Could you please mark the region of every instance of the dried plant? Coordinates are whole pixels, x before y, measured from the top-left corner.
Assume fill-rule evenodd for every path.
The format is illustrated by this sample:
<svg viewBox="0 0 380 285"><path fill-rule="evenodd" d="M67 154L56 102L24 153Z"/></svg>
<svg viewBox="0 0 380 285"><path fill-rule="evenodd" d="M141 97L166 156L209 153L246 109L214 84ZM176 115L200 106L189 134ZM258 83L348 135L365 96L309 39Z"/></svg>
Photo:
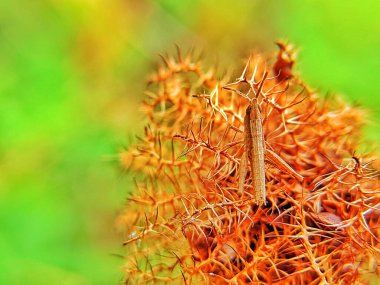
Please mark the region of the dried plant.
<svg viewBox="0 0 380 285"><path fill-rule="evenodd" d="M151 77L148 98L143 104L143 110L150 122L135 149L120 154L121 165L142 175L137 178L136 191L129 197L126 209L119 221L129 234L124 243L128 250L126 273L126 284L368 284L370 279L379 276L380 225L380 197L378 172L370 167L371 158L353 153L357 148L364 114L361 109L351 107L339 98L322 99L293 73L294 57L292 47L278 42L279 52L275 59L252 56L239 78L233 82L226 77L218 81L215 69L204 71L200 60L194 60L191 54L165 58L163 66ZM264 150L282 160L296 175L265 157L266 164L254 167L265 168L265 203L257 202L254 169L243 165L246 152L253 156L244 123L247 108L254 97L261 115Z"/></svg>

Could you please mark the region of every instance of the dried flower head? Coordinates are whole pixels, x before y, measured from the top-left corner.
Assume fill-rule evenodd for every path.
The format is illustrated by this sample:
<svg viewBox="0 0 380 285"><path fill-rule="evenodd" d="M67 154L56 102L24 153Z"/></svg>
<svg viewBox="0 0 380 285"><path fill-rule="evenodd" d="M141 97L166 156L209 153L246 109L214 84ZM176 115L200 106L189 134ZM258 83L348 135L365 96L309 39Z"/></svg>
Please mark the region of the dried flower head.
<svg viewBox="0 0 380 285"><path fill-rule="evenodd" d="M264 60L252 56L239 78L233 82L226 77L218 81L215 69L203 70L200 60L194 60L191 54L164 59L164 65L151 77L148 98L143 104L144 112L149 120L144 136L133 150L121 154L121 165L142 174L135 191L128 200L127 208L119 221L127 229L128 237L124 243L129 251L126 268L126 284L167 284L365 284L374 276L379 276L379 248L380 200L378 173L370 166L370 159L355 154L363 120L363 111L350 106L337 97L330 100L322 99L293 74L294 56L290 47L278 42L279 49L277 58ZM261 118L255 121L263 136L247 135L248 130L258 130L250 124L248 128L244 125L248 108L255 99ZM247 138L263 140L265 166L254 162L253 144L247 142ZM265 203L257 203L256 169L265 171ZM243 161L246 155L251 161Z"/></svg>

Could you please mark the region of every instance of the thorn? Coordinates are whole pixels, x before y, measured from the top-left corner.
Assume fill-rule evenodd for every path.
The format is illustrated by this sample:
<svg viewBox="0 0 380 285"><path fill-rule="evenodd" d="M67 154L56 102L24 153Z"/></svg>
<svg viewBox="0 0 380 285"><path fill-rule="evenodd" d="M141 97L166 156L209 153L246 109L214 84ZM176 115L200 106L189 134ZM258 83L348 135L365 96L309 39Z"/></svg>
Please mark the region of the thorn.
<svg viewBox="0 0 380 285"><path fill-rule="evenodd" d="M181 53L180 48L178 44L175 44L176 49L177 53L177 56L178 62L182 63L183 62Z"/></svg>
<svg viewBox="0 0 380 285"><path fill-rule="evenodd" d="M160 54L158 56L160 57L165 65L165 66L169 68L169 64L166 58L164 58L166 57Z"/></svg>
<svg viewBox="0 0 380 285"><path fill-rule="evenodd" d="M244 69L239 79L238 80L238 81L243 82L247 82L247 81L246 77L250 66L251 56L250 56Z"/></svg>

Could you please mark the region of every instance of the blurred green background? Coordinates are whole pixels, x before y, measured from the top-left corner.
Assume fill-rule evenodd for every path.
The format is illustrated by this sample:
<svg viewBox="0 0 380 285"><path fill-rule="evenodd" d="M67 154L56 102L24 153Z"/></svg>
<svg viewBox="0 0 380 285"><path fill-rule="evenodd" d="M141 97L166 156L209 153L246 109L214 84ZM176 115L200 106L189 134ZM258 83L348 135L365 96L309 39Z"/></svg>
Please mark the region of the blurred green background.
<svg viewBox="0 0 380 285"><path fill-rule="evenodd" d="M174 43L186 49L192 47L203 52L210 62L218 62L225 68L234 61L243 64L242 58L253 49L275 52L274 39L285 39L295 44L299 50L297 68L307 83L323 92L334 91L344 94L347 99L368 109L373 123L367 130L366 137L375 145L379 142L380 84L380 2L375 0L367 1L311 1L291 0L287 1L167 0L81 0L0 0L0 266L0 284L119 284L123 277L122 268L124 251L121 245L124 237L115 230L115 221L125 202L126 194L132 190L131 181L118 169L115 160L117 152L132 141L143 119L137 107L142 98L146 79L159 60L158 54L175 53Z"/></svg>

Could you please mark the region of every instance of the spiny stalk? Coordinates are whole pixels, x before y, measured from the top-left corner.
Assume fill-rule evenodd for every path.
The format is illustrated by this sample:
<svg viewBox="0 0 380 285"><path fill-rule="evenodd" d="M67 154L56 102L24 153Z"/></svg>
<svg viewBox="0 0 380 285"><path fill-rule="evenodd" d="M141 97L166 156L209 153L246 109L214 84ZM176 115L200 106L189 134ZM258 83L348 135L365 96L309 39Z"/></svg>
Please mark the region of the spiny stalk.
<svg viewBox="0 0 380 285"><path fill-rule="evenodd" d="M136 147L120 154L122 165L142 174L142 179L137 182L137 191L129 197L126 209L118 220L128 233L124 243L129 252L126 261L126 284L351 284L368 284L371 276L380 276L380 185L378 171L371 167L372 158L354 153L363 123L363 111L350 106L338 98L323 100L293 72L295 57L290 46L278 42L279 51L273 63L269 60L256 61L252 55L237 80L218 79L216 68L204 69L200 60L193 60L193 55L179 52L176 57L163 57L164 63L151 78L147 98L142 105L149 124ZM255 154L251 151L246 162L244 158L249 150L245 128L252 130L252 119L244 126L244 118L253 98L260 113L265 160L270 163L260 167L265 175L265 203L257 203L258 186L247 163Z"/></svg>

